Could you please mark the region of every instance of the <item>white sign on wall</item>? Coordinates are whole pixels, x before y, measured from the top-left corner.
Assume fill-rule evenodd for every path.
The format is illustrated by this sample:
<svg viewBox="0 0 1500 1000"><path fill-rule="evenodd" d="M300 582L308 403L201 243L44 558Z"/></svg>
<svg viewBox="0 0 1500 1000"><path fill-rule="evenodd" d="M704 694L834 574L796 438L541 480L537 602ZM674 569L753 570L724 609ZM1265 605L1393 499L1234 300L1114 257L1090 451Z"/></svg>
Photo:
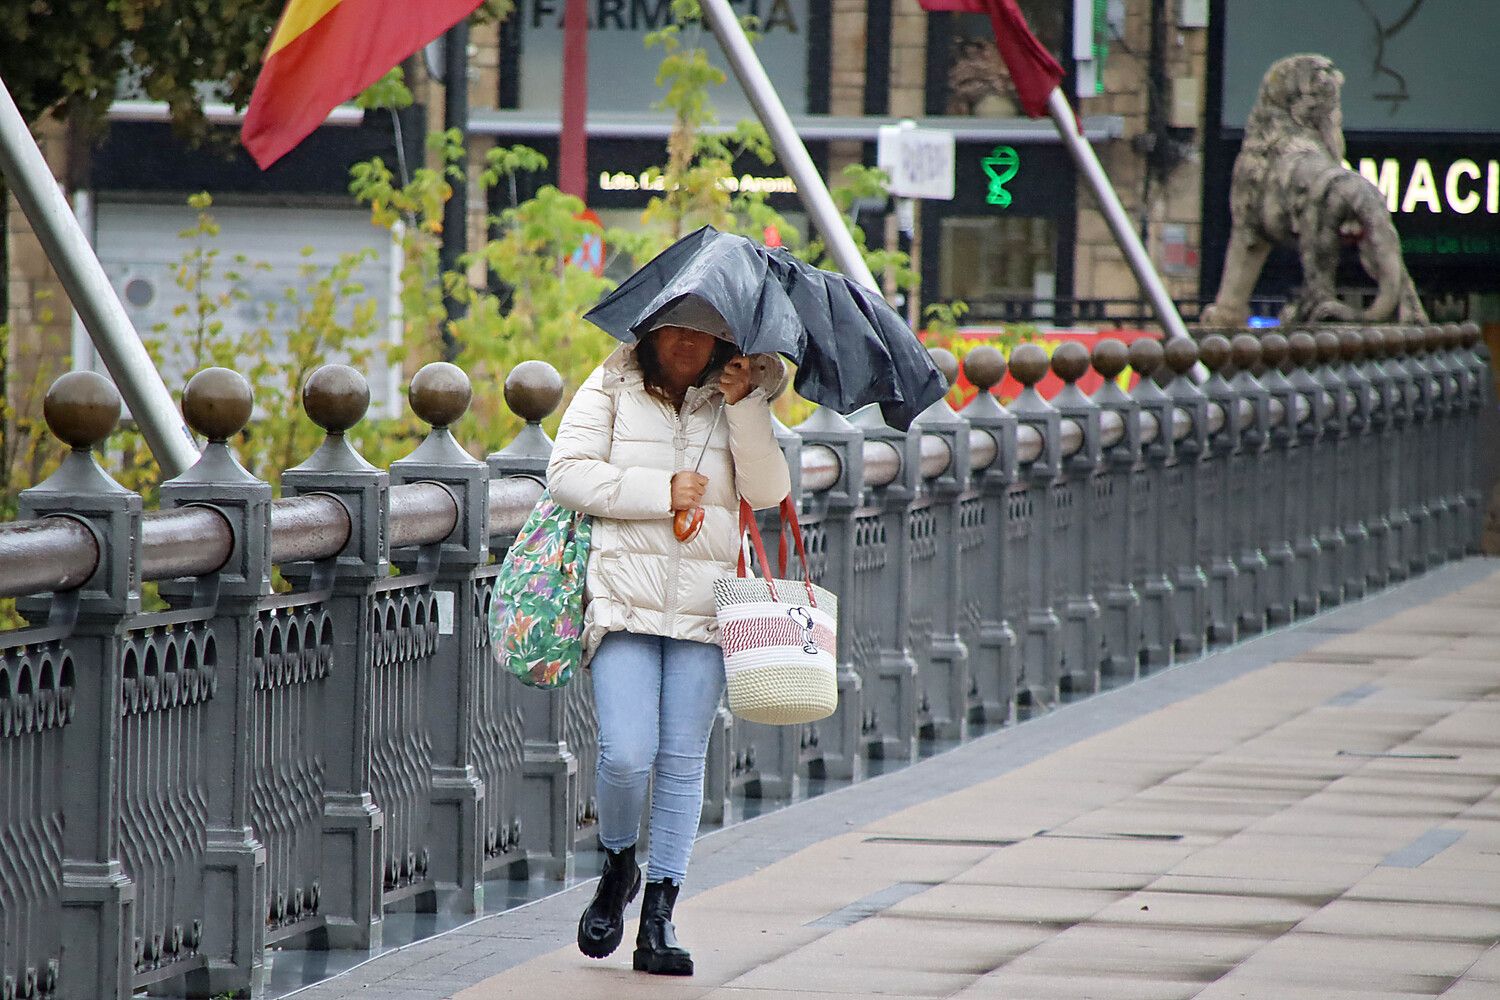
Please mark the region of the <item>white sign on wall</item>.
<svg viewBox="0 0 1500 1000"><path fill-rule="evenodd" d="M890 177L889 194L901 198L952 200L955 192L955 146L953 134L945 130L917 128L912 122L899 125L881 127L878 134L877 165Z"/></svg>

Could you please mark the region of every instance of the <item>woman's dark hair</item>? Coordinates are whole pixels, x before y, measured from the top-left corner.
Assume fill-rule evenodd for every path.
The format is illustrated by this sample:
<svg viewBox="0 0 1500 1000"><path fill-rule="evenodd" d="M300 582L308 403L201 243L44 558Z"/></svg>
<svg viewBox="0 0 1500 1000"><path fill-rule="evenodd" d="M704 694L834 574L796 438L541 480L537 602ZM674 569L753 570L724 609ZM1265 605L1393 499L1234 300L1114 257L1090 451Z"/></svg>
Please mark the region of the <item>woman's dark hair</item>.
<svg viewBox="0 0 1500 1000"><path fill-rule="evenodd" d="M670 405L677 405L664 385L660 360L656 350L656 339L653 331L638 340L636 348L636 357L643 376L644 386L648 394ZM734 345L716 338L715 347L707 364L694 383L700 383L704 376L722 367L740 353Z"/></svg>

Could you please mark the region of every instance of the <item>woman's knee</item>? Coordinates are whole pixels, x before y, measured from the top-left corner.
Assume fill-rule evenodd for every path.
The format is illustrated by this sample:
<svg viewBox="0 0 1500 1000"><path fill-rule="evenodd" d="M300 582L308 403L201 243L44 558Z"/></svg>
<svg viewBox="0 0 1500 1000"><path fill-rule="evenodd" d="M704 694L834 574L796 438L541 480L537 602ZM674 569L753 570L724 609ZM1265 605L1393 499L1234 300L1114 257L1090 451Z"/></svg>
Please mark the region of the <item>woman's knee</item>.
<svg viewBox="0 0 1500 1000"><path fill-rule="evenodd" d="M602 775L618 783L625 783L648 776L656 763L658 747L655 741L641 740L616 743L601 743L599 762L599 768Z"/></svg>
<svg viewBox="0 0 1500 1000"><path fill-rule="evenodd" d="M706 768L706 746L699 752L694 752L689 748L678 748L674 750L664 747L655 759L656 772L659 780L688 784L701 784Z"/></svg>

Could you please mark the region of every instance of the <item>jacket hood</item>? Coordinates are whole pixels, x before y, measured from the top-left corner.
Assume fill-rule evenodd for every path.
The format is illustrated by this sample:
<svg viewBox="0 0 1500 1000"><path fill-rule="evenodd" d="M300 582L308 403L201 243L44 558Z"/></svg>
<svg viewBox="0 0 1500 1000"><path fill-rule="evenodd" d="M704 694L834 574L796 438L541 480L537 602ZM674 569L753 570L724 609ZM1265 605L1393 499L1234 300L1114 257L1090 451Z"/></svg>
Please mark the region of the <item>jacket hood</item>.
<svg viewBox="0 0 1500 1000"><path fill-rule="evenodd" d="M781 357L775 354L756 354L747 356L752 366L752 384L765 391L768 402L773 401L784 392L789 380L786 365ZM602 366L606 375L621 376L626 384L642 381L643 377L636 354L637 344L620 344L605 361ZM723 367L716 367L707 373L701 383L701 387L716 386ZM717 387L709 390L709 395L718 395ZM700 401L709 397L700 395Z"/></svg>

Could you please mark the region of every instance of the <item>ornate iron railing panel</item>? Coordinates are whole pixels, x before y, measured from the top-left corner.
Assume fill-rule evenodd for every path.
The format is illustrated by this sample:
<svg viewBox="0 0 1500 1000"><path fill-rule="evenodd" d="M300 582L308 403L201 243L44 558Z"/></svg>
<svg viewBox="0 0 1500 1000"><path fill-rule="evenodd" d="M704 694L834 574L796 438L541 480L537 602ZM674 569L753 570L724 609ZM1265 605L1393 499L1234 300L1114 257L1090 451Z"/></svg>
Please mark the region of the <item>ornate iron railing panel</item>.
<svg viewBox="0 0 1500 1000"><path fill-rule="evenodd" d="M62 640L22 631L0 637L0 985L13 996L23 992L46 999L69 987L60 970L64 944L61 923L64 812L59 790L63 779L61 744L64 729L71 722L75 665Z"/></svg>
<svg viewBox="0 0 1500 1000"><path fill-rule="evenodd" d="M517 800L517 786L524 756L522 729L513 697L513 682L494 659L489 635L488 618L497 566L477 570L472 584L474 616L471 627L475 671L471 751L477 776L486 788L480 822L485 873L497 872L510 863L521 843L522 821Z"/></svg>
<svg viewBox="0 0 1500 1000"><path fill-rule="evenodd" d="M196 971L204 962L199 952L206 914L202 881L207 843L207 795L202 767L205 739L203 706L216 692L217 643L206 620L168 614L139 617L124 633L121 652L122 685L119 766L120 854L126 873L135 885L133 960L137 987Z"/></svg>
<svg viewBox="0 0 1500 1000"><path fill-rule="evenodd" d="M333 621L326 606L316 597L272 605L255 616L250 665L252 698L248 735L252 746L249 809L252 831L267 853L263 913L268 944L314 929L320 920L325 770L321 740L328 712L323 683L333 665Z"/></svg>
<svg viewBox="0 0 1500 1000"><path fill-rule="evenodd" d="M403 577L379 587L372 598L371 728L370 790L375 803L384 815L383 886L387 901L430 889L428 829L432 791L432 742L425 726L426 667L437 650L438 619L437 600L428 584L406 584Z"/></svg>

